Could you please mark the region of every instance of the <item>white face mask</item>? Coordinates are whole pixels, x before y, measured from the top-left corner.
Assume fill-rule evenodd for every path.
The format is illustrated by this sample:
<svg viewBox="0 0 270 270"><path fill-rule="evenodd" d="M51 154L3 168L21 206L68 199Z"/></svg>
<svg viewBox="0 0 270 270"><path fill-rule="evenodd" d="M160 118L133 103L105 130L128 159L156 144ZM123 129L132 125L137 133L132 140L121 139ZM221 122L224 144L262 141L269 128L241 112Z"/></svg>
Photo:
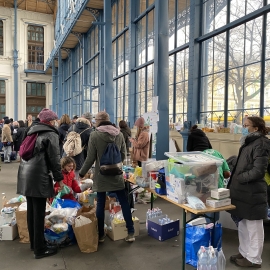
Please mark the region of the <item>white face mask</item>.
<svg viewBox="0 0 270 270"><path fill-rule="evenodd" d="M54 125L57 129L58 127L59 126L57 121L56 122L55 120Z"/></svg>

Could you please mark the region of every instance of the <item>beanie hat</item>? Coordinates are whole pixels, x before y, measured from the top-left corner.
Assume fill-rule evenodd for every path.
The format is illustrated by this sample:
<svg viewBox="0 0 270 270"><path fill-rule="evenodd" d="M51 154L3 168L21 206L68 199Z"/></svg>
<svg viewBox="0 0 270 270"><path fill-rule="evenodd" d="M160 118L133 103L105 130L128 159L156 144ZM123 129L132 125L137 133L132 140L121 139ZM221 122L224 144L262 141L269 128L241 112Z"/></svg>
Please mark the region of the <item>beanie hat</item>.
<svg viewBox="0 0 270 270"><path fill-rule="evenodd" d="M5 119L4 124L10 124L12 122L8 119Z"/></svg>
<svg viewBox="0 0 270 270"><path fill-rule="evenodd" d="M102 111L98 113L95 117L96 124L97 128L99 126L101 122L108 121L110 121L109 114L104 111Z"/></svg>
<svg viewBox="0 0 270 270"><path fill-rule="evenodd" d="M144 126L145 121L143 117L141 117L137 119L134 125L140 128L143 128Z"/></svg>
<svg viewBox="0 0 270 270"><path fill-rule="evenodd" d="M4 120L9 119L9 118L10 117L7 116L3 117Z"/></svg>
<svg viewBox="0 0 270 270"><path fill-rule="evenodd" d="M91 122L93 117L91 113L89 112L87 112L83 114L82 117L87 119Z"/></svg>
<svg viewBox="0 0 270 270"><path fill-rule="evenodd" d="M58 119L58 117L56 113L49 109L44 108L39 114L40 121L43 122L50 122L50 121Z"/></svg>

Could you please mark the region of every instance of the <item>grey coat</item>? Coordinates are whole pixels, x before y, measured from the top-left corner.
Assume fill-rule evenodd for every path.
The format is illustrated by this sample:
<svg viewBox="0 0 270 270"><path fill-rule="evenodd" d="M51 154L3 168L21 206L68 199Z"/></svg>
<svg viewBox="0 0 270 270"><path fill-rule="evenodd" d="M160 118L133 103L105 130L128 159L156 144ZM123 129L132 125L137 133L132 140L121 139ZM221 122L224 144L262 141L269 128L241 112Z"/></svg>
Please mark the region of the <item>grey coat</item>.
<svg viewBox="0 0 270 270"><path fill-rule="evenodd" d="M236 206L235 210L229 212L239 218L250 220L259 220L267 217L267 185L264 179L264 176L267 168L270 151L270 143L269 139L262 135L258 136L248 136L245 141L245 144L240 148L238 157L229 182L228 187L230 190L232 204Z"/></svg>
<svg viewBox="0 0 270 270"><path fill-rule="evenodd" d="M106 125L105 128L109 126L108 131L112 130L118 134L115 137L112 133L104 132L97 130L92 132L89 141L88 146L87 157L79 173L81 177L84 176L92 166L95 161L95 170L93 182L93 191L104 192L120 190L124 189L124 182L123 175L109 176L101 175L99 171L100 169L100 160L107 146L107 144L113 142L115 138L115 143L118 147L122 157L122 161L124 161L126 154L126 147L123 135L119 131L119 130L110 125Z"/></svg>

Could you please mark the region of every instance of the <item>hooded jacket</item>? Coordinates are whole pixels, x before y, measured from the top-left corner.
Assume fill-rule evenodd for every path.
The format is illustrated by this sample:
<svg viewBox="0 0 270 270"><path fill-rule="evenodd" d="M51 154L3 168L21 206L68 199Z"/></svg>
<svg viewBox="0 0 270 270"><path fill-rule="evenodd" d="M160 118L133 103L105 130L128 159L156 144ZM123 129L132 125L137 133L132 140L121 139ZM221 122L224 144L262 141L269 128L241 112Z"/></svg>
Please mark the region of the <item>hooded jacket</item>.
<svg viewBox="0 0 270 270"><path fill-rule="evenodd" d="M149 155L149 148L150 144L149 135L148 131L145 129L143 129L139 135L139 137L132 142L133 148L133 159L137 161L145 161L148 159Z"/></svg>
<svg viewBox="0 0 270 270"><path fill-rule="evenodd" d="M126 150L128 154L129 153L129 149L130 145L129 137L131 137L131 131L129 127L124 127L126 128L121 128L120 130L124 137L125 142L126 146Z"/></svg>
<svg viewBox="0 0 270 270"><path fill-rule="evenodd" d="M267 217L267 185L264 178L268 163L270 152L270 140L262 134L259 135L249 136L248 135L243 146L239 150L239 154L228 185L232 202L232 204L236 206L235 210L230 211L230 213L239 218L250 220L259 220Z"/></svg>
<svg viewBox="0 0 270 270"><path fill-rule="evenodd" d="M60 150L60 154L62 154L63 150L63 145L67 134L70 127L71 126L65 123L63 123L63 125L62 123L58 129L59 135L59 142Z"/></svg>
<svg viewBox="0 0 270 270"><path fill-rule="evenodd" d="M76 171L81 169L82 166L86 158L87 154L88 143L90 134L92 131L90 125L83 122L76 122L74 126L73 124L68 130L68 132L74 131L78 133L79 135L81 132L80 138L81 136L82 146L85 149L79 154L73 157L74 161L75 159L76 167Z"/></svg>
<svg viewBox="0 0 270 270"><path fill-rule="evenodd" d="M108 143L115 142L121 154L122 161L124 161L126 154L126 147L123 135L117 128L113 127L111 122L107 121L101 123L99 127L97 127L96 131L92 131L89 142L88 147L87 157L79 173L81 177L84 176L92 166L95 161L95 171L93 181L93 191L102 192L121 190L125 188L124 182L123 175L110 176L100 175L100 160L108 144Z"/></svg>
<svg viewBox="0 0 270 270"><path fill-rule="evenodd" d="M59 141L58 131L52 126L43 123L39 123L31 127L27 135L38 133L38 136L35 145L33 156L29 161L22 160L19 167L17 178L17 194L33 197L48 198L53 197L54 193L52 175L55 182L61 181L63 177L61 170L60 160Z"/></svg>
<svg viewBox="0 0 270 270"><path fill-rule="evenodd" d="M200 129L196 129L191 131L189 137L188 135L187 147L187 151L203 151L208 149L212 149L212 146L208 138L205 133L201 130Z"/></svg>
<svg viewBox="0 0 270 270"><path fill-rule="evenodd" d="M20 150L20 146L22 142L25 137L26 128L24 127L20 127L17 129L17 133L13 134L14 146L14 151L18 151Z"/></svg>
<svg viewBox="0 0 270 270"><path fill-rule="evenodd" d="M4 124L3 128L2 129L2 143L11 142L13 142L11 131L11 129L9 125L10 124Z"/></svg>

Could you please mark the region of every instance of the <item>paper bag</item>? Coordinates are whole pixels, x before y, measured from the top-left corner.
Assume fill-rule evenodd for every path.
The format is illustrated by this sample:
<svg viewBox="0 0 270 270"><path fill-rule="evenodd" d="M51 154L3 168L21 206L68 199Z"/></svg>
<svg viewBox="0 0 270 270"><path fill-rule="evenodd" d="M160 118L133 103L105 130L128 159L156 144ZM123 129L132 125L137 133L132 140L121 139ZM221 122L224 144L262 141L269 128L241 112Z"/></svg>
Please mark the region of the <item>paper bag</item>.
<svg viewBox="0 0 270 270"><path fill-rule="evenodd" d="M18 211L18 210L14 213L16 214L16 218L20 240L21 243L30 243L28 228L27 221L27 211Z"/></svg>
<svg viewBox="0 0 270 270"><path fill-rule="evenodd" d="M82 208L80 208L77 212L76 217L80 216L80 215L90 219L93 220L90 218L95 218L96 216L96 208L91 206L87 207L86 206L82 206Z"/></svg>
<svg viewBox="0 0 270 270"><path fill-rule="evenodd" d="M96 217L91 217L91 223L78 227L73 226L74 233L79 247L80 251L84 253L89 253L96 252L98 248L98 238L97 221Z"/></svg>

